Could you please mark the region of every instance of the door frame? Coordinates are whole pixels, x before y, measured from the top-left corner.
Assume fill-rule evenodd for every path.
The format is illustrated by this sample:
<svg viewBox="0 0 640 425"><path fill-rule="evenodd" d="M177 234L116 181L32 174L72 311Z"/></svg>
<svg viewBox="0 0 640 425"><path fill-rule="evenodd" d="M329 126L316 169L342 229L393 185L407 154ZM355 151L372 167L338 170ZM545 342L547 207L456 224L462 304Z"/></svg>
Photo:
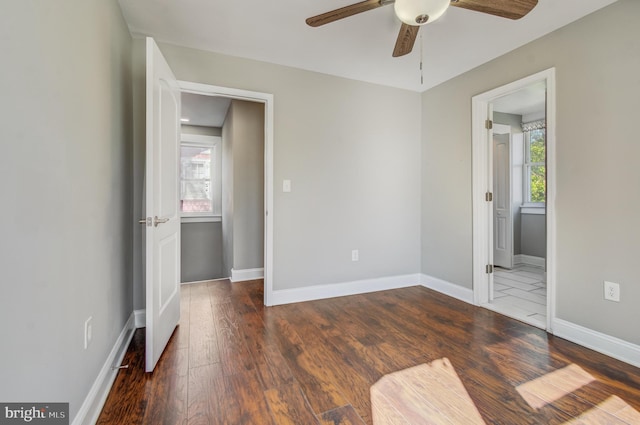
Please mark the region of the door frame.
<svg viewBox="0 0 640 425"><path fill-rule="evenodd" d="M510 94L537 82L545 81L546 87L546 149L547 157L546 164L547 192L546 215L546 242L547 302L546 331L553 333L552 325L555 317L556 293L556 240L557 236L555 207L556 199L556 101L555 68L551 68L472 97L472 193L473 215L473 271L472 276L473 282L474 304L489 308L489 290L493 281L493 274L486 274L486 265L493 264L493 236L491 232L493 216L493 204L485 200L485 193L492 191L492 164L493 146L489 141L490 131L485 128L491 104L496 99Z"/></svg>
<svg viewBox="0 0 640 425"><path fill-rule="evenodd" d="M274 116L273 94L250 91L239 89L178 80L178 84L181 92L220 97L263 103L265 107L264 152L264 275L264 306L271 306L273 302L273 189Z"/></svg>

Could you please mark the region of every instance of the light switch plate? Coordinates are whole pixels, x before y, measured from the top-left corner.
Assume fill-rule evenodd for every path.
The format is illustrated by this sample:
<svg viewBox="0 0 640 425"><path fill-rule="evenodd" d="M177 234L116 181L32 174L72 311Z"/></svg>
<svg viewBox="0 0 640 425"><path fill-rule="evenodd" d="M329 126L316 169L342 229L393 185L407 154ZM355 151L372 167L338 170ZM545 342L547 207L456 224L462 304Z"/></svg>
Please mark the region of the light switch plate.
<svg viewBox="0 0 640 425"><path fill-rule="evenodd" d="M359 261L359 250L355 249L356 250L352 250L352 261L354 262Z"/></svg>
<svg viewBox="0 0 640 425"><path fill-rule="evenodd" d="M282 187L283 192L291 192L291 180L286 179L282 181L284 182L283 183Z"/></svg>

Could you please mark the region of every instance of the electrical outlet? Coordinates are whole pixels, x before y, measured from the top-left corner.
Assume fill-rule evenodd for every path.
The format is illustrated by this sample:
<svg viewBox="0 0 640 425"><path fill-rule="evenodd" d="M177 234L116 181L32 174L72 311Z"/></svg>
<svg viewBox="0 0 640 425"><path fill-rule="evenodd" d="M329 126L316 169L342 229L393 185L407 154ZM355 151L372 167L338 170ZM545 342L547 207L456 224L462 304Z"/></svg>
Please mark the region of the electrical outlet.
<svg viewBox="0 0 640 425"><path fill-rule="evenodd" d="M356 250L352 250L352 253L351 258L353 262L359 261L359 252L356 248Z"/></svg>
<svg viewBox="0 0 640 425"><path fill-rule="evenodd" d="M612 282L604 281L604 299L619 302L620 300L620 284Z"/></svg>
<svg viewBox="0 0 640 425"><path fill-rule="evenodd" d="M84 332L84 349L86 350L90 344L92 339L92 318L91 316L85 321Z"/></svg>

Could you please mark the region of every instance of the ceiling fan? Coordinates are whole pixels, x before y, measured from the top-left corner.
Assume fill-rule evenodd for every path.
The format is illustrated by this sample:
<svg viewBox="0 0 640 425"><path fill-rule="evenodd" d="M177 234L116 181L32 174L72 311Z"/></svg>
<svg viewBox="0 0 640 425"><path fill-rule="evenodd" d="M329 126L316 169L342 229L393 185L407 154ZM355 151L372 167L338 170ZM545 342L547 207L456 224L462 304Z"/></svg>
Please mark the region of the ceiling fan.
<svg viewBox="0 0 640 425"><path fill-rule="evenodd" d="M449 6L453 6L506 18L513 19L521 18L530 12L537 4L539 0L366 0L309 18L305 20L309 26L318 27L335 21L393 3L396 16L403 22L393 52L393 58L405 55L412 51L420 26L433 22L443 15Z"/></svg>

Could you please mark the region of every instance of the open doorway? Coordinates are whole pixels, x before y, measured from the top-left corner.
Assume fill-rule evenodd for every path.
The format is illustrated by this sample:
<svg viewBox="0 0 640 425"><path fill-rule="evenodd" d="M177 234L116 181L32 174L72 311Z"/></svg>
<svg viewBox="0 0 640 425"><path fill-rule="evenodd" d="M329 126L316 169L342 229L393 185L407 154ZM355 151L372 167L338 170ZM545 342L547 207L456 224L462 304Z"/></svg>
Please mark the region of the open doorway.
<svg viewBox="0 0 640 425"><path fill-rule="evenodd" d="M272 292L272 272L273 220L269 213L272 209L273 153L273 95L183 81L178 81L182 99L187 101L187 106L183 102L182 117L183 135L190 134L185 138L202 142L213 138L214 147L210 152L212 164L218 165L217 172L211 179L208 187L201 183L202 192L213 201L214 217L209 221L193 217L189 225L209 225L214 229L210 232L183 232L187 238L195 234L195 242L192 246L183 237L183 250L204 249L198 254L200 259L214 263L212 268L210 263L208 272L236 281L264 279L264 303L269 306ZM201 125L198 117L203 113L218 116L217 126ZM215 251L207 252L206 246L214 247ZM189 102L193 102L196 111L190 109ZM195 270L201 270L202 263ZM197 260L196 256L187 261ZM187 277L183 272L183 279Z"/></svg>
<svg viewBox="0 0 640 425"><path fill-rule="evenodd" d="M538 81L491 101L488 109L492 111L493 181L493 283L490 287L489 302L493 308L515 318L538 324L542 328L546 327L547 300L546 267L546 81Z"/></svg>
<svg viewBox="0 0 640 425"><path fill-rule="evenodd" d="M180 201L181 209L181 276L183 284L228 278L233 282L264 278L264 199L265 108L263 103L229 97L186 92L182 92Z"/></svg>
<svg viewBox="0 0 640 425"><path fill-rule="evenodd" d="M555 196L554 176L555 164L553 155L555 144L554 134L555 100L554 70L550 69L480 95L473 97L473 102L474 234L473 248L474 264L474 302L479 305L550 331L554 308L554 279L555 225L554 206Z"/></svg>
<svg viewBox="0 0 640 425"><path fill-rule="evenodd" d="M181 93L182 106L181 111L180 198L181 218L181 283L191 283L226 278L230 276L223 271L222 192L222 131L231 102L228 98L187 93Z"/></svg>

